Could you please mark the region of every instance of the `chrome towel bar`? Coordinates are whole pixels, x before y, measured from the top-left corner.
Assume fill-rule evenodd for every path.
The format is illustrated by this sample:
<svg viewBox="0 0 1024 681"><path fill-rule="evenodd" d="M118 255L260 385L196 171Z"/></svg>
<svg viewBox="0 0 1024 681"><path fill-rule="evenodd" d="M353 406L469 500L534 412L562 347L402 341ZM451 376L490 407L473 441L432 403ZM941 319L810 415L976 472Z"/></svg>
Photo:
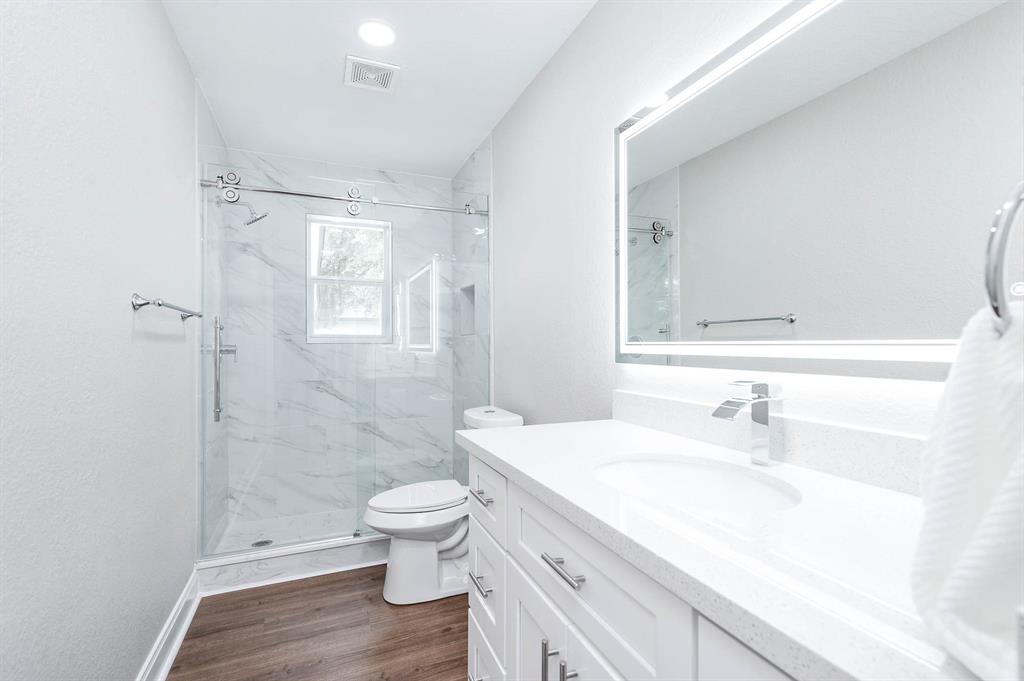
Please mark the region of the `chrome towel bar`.
<svg viewBox="0 0 1024 681"><path fill-rule="evenodd" d="M1024 200L1024 181L1020 181L1000 208L996 211L991 228L986 253L985 285L990 304L995 316L995 327L999 334L1003 334L1011 322L1005 287L1003 283L1006 254L1015 217Z"/></svg>
<svg viewBox="0 0 1024 681"><path fill-rule="evenodd" d="M791 324L797 321L795 313L788 313L784 315L773 317L752 318L742 319L716 320L712 320L704 319L696 322L696 325L705 328L712 325L755 322L778 321L783 321Z"/></svg>
<svg viewBox="0 0 1024 681"><path fill-rule="evenodd" d="M167 308L179 312L183 321L191 317L202 317L201 313L174 305L166 302L161 298L147 299L137 293L133 293L131 297L131 302L132 308L136 311L145 306L150 305Z"/></svg>

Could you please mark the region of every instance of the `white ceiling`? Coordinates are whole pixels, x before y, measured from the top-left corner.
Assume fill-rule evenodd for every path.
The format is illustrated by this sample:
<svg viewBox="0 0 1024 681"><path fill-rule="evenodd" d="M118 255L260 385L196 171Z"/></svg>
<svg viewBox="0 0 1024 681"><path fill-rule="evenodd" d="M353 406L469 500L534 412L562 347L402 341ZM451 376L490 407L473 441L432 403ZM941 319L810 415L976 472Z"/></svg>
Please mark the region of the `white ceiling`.
<svg viewBox="0 0 1024 681"><path fill-rule="evenodd" d="M216 117L228 146L369 167L452 177L592 7L594 0L427 0L399 1L163 0L166 12ZM348 54L396 64L402 68L390 93L343 86L345 58ZM357 25L368 19L379 19L395 28L398 40L388 48L369 47L356 36Z"/></svg>

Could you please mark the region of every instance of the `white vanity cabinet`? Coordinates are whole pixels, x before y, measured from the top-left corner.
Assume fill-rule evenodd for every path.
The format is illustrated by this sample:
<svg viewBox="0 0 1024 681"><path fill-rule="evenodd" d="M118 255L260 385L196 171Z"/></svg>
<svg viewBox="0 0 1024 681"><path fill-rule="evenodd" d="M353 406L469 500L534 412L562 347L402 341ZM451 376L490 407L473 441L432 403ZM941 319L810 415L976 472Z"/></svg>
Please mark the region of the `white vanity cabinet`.
<svg viewBox="0 0 1024 681"><path fill-rule="evenodd" d="M475 681L787 681L786 675L704 618L670 592L473 455L469 465L472 494L469 539L470 554L469 679Z"/></svg>
<svg viewBox="0 0 1024 681"><path fill-rule="evenodd" d="M513 561L509 571L509 650L513 652L509 659L508 678L524 681L549 681L575 679L579 681L619 680L628 679L603 658L569 622L565 615Z"/></svg>
<svg viewBox="0 0 1024 681"><path fill-rule="evenodd" d="M698 678L702 681L793 681L789 677L724 631L702 616L697 617L698 665Z"/></svg>
<svg viewBox="0 0 1024 681"><path fill-rule="evenodd" d="M491 647L477 620L471 607L468 616L469 621L468 644L468 678L474 681L504 681L508 678L496 654Z"/></svg>
<svg viewBox="0 0 1024 681"><path fill-rule="evenodd" d="M508 567L505 553L500 546L472 515L471 517L469 535L469 577L471 581L469 595L470 607L483 634L489 642L498 660L503 660L505 651L505 632L507 600L507 575Z"/></svg>

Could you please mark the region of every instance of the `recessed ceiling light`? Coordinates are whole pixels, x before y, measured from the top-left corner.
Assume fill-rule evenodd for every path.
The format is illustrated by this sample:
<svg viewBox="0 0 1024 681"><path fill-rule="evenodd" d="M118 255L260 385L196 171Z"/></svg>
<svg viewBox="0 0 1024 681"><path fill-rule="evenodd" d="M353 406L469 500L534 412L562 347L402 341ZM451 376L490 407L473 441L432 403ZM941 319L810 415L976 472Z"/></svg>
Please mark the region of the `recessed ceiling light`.
<svg viewBox="0 0 1024 681"><path fill-rule="evenodd" d="M383 23L376 21L366 21L361 24L358 29L358 35L363 41L372 46L379 47L385 47L394 43L396 36L395 31L389 26Z"/></svg>

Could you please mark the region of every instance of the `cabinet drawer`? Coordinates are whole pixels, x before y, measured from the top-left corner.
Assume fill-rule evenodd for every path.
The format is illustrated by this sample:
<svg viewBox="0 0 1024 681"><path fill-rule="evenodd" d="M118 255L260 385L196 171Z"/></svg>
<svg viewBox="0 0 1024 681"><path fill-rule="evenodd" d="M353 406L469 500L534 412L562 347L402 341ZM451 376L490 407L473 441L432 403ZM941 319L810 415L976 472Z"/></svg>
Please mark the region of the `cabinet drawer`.
<svg viewBox="0 0 1024 681"><path fill-rule="evenodd" d="M509 552L565 615L620 673L631 681L662 679L684 680L692 678L693 642L693 611L686 604L516 485L509 486ZM574 586L571 582L577 576L584 577Z"/></svg>
<svg viewBox="0 0 1024 681"><path fill-rule="evenodd" d="M785 674L763 658L704 617L697 616L697 656L698 678L702 681L793 681L791 677Z"/></svg>
<svg viewBox="0 0 1024 681"><path fill-rule="evenodd" d="M506 546L507 491L505 477L471 455L469 463L470 511L473 518L495 538L500 546Z"/></svg>
<svg viewBox="0 0 1024 681"><path fill-rule="evenodd" d="M488 532L483 529L475 518L471 517L469 531L469 567L470 577L469 600L471 609L478 624L493 650L499 662L505 664L505 621L507 589L506 584L506 554Z"/></svg>
<svg viewBox="0 0 1024 681"><path fill-rule="evenodd" d="M502 681L506 679L504 669L495 656L472 611L468 612L469 621L468 642L469 647L468 656L468 680L473 681Z"/></svg>

